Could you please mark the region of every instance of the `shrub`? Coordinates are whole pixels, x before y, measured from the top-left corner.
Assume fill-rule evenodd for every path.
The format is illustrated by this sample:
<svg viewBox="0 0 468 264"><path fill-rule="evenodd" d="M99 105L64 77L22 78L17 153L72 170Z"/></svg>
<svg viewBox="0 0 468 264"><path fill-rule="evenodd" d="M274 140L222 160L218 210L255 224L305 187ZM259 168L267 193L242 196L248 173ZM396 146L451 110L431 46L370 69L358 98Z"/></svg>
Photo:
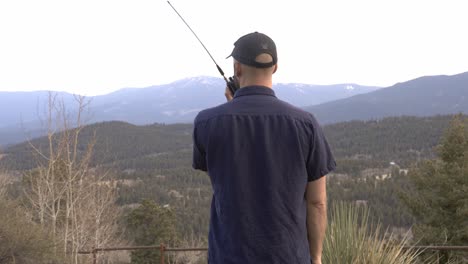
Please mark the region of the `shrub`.
<svg viewBox="0 0 468 264"><path fill-rule="evenodd" d="M324 244L323 253L323 263L371 264L410 264L421 263L418 257L422 251L410 250L404 250L403 247L407 242L406 238L400 241L393 240L393 235L383 230L380 224L373 224L369 222L369 213L367 207L363 206L359 206L343 203L335 203L331 209L330 219Z"/></svg>
<svg viewBox="0 0 468 264"><path fill-rule="evenodd" d="M0 200L0 263L5 264L15 263L18 264L37 264L62 263L55 257L53 251L54 247L52 241L47 232L42 229L39 225L30 220L28 216L22 208L12 201L6 200L3 196Z"/></svg>

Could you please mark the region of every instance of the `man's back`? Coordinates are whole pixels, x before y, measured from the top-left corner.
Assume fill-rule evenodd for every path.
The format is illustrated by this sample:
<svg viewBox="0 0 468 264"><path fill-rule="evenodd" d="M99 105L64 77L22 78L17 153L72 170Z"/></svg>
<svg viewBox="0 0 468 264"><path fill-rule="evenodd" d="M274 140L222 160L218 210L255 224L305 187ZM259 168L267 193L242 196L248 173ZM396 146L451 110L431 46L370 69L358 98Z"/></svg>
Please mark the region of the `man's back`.
<svg viewBox="0 0 468 264"><path fill-rule="evenodd" d="M212 201L209 240L209 263L310 263L310 257L307 236L305 190L308 182L320 178L334 168L335 164L326 141L319 126L312 115L279 100L275 97L272 89L258 86L240 88L233 100L220 106L202 111L195 120L194 137L194 168L208 171L214 192Z"/></svg>

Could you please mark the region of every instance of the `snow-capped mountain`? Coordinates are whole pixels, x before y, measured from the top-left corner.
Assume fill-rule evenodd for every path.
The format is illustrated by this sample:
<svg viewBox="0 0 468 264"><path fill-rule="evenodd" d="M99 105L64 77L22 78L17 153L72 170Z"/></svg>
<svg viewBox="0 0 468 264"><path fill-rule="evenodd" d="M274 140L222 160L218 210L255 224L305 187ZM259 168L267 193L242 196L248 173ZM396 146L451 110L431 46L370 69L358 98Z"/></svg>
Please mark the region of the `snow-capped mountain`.
<svg viewBox="0 0 468 264"><path fill-rule="evenodd" d="M195 116L200 110L218 105L225 102L224 92L225 82L221 78L207 77L194 77L181 80L168 84L136 89L125 89L106 95L93 98L93 109L97 121L110 120L118 120L138 124L144 124L158 122L168 123L185 122L191 122ZM366 87L353 84L354 90L346 89L349 84L329 85L324 86L318 85L294 84L275 84L274 89L277 97L299 107L318 104L376 90L376 87Z"/></svg>
<svg viewBox="0 0 468 264"><path fill-rule="evenodd" d="M179 80L172 83L142 88L127 88L105 95L92 97L88 115L86 119L89 123L101 121L118 120L135 124L168 123L186 123L191 122L200 110L218 105L225 102L224 92L225 86L224 80L220 78L200 76ZM25 131L37 131L30 136L35 136L39 133L40 121L46 112L47 98L47 92L0 92L0 144L7 142L13 142L24 139ZM375 87L369 87L352 84L322 85L292 84L275 84L274 89L277 97L299 107L313 105L344 98L358 94L370 92L379 89ZM63 99L69 111L73 111L75 105L73 95L66 93L60 93L58 98ZM355 89L349 89L350 85Z"/></svg>
<svg viewBox="0 0 468 264"><path fill-rule="evenodd" d="M343 121L377 119L389 116L414 115L421 116L456 113L468 113L468 72L451 76L428 76L396 84L387 88L367 87L354 84L320 85L296 84L275 84L274 89L278 98L314 113L323 124ZM135 124L168 123L191 123L199 111L225 102L224 94L225 84L221 78L207 77L195 77L179 80L169 84L140 88L127 88L105 95L92 97L89 111L85 119L89 123L113 120L123 121ZM10 144L22 141L27 137L34 137L43 134L40 119L44 120L47 102L47 92L0 92L0 145ZM74 102L73 94L59 93L57 98L63 100L68 110L73 112Z"/></svg>

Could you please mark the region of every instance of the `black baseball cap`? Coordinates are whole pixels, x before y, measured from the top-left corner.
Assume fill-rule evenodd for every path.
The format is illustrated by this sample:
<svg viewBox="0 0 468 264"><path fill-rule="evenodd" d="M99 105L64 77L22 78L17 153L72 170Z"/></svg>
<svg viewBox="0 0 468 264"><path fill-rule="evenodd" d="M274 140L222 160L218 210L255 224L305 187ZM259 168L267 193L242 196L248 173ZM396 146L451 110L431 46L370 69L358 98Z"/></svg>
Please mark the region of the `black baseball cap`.
<svg viewBox="0 0 468 264"><path fill-rule="evenodd" d="M232 57L241 63L250 66L258 68L267 68L272 66L277 63L277 55L276 46L273 40L265 34L257 32L254 32L243 36L237 40L234 44L234 48L231 54L226 58ZM272 56L272 61L267 63L256 62L256 57L261 54L266 53Z"/></svg>

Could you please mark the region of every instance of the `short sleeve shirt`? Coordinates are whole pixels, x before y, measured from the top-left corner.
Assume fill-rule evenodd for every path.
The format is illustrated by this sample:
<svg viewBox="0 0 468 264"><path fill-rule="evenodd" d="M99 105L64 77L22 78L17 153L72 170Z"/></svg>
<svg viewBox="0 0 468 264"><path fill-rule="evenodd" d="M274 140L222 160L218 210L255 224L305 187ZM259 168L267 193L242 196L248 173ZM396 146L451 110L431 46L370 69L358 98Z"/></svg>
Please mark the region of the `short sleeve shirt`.
<svg viewBox="0 0 468 264"><path fill-rule="evenodd" d="M301 264L310 263L310 257L307 236L305 190L308 182L316 180L334 170L336 164L323 132L313 115L278 99L271 88L259 86L250 86L239 89L231 101L216 107L199 112L194 122L193 145L193 168L208 172L213 190L210 219L208 264L252 263L287 264L294 263Z"/></svg>

